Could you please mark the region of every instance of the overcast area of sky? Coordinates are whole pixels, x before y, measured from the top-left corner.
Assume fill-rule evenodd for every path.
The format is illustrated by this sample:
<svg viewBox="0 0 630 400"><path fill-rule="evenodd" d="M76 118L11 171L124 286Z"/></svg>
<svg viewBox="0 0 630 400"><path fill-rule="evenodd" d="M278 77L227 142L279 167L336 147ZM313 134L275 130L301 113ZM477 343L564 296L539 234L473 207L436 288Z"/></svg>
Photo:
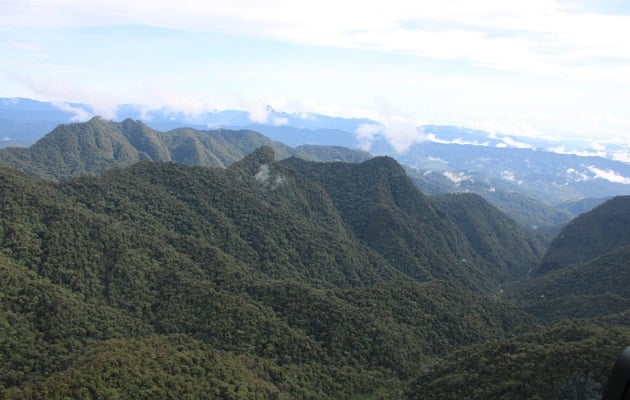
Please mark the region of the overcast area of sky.
<svg viewBox="0 0 630 400"><path fill-rule="evenodd" d="M409 143L421 139L413 126L430 123L461 126L517 136L580 138L603 143L630 144L630 2L619 0L531 0L518 2L501 0L392 0L377 2L356 1L246 0L107 0L0 0L0 97L21 97L60 102L67 101L87 103L103 116L115 119L116 104L133 103L191 113L227 109L250 110L253 117L267 105L284 112L310 112L337 116L374 118L386 127L394 139Z"/></svg>

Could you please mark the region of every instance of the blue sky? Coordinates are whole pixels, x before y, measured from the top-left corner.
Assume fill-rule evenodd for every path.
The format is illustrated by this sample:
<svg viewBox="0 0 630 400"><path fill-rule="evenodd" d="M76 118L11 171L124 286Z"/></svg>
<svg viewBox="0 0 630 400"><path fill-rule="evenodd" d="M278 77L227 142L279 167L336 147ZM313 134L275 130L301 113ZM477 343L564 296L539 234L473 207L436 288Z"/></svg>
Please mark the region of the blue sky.
<svg viewBox="0 0 630 400"><path fill-rule="evenodd" d="M76 101L91 104L99 114L115 119L115 104L134 103L192 113L223 109L259 110L267 103L279 111L324 113L329 115L376 118L403 144L414 142L417 124L450 124L519 136L581 138L602 143L630 144L630 1L532 0L521 2L495 0L341 1L267 0L263 2L236 0L121 1L59 0L0 0L0 97L25 97L59 102Z"/></svg>

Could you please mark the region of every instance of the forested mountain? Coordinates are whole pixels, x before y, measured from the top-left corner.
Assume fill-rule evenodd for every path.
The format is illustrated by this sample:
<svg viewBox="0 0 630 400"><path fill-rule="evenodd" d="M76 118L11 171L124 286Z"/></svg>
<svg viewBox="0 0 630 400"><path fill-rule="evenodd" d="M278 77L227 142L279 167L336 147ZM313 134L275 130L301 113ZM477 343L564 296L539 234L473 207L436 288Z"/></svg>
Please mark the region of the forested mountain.
<svg viewBox="0 0 630 400"><path fill-rule="evenodd" d="M268 136L249 130L175 128L167 132L156 131L139 121L128 119L118 123L95 117L88 122L60 125L29 148L11 148L0 150L0 165L18 168L36 176L57 179L88 174L97 175L109 169L127 166L142 160L167 161L206 166L227 166L248 154L261 145L271 146L279 159L294 156L309 160L359 162L372 157L369 153L344 147L305 144L292 148L283 143L340 143L352 145L334 138L346 137L353 138L352 134L335 130L322 130L312 131L287 127L256 125L251 128L259 129ZM567 223L573 216L569 211L556 208L526 195L518 184L500 177L492 177L480 172L452 172L444 170L440 168L420 171L408 167L407 172L421 190L427 194L442 194L467 191L479 194L521 224L531 229L540 229ZM282 144L269 138L281 138ZM391 154L399 159L399 154Z"/></svg>
<svg viewBox="0 0 630 400"><path fill-rule="evenodd" d="M457 193L475 193L481 196L508 216L529 229L541 231L565 224L579 213L590 210L582 208L579 212L575 212L576 208L571 207L567 204L560 207L550 205L526 195L517 184L490 177L478 172L456 172L433 170L418 170L407 166L406 171L418 187L425 193L431 195L439 195Z"/></svg>
<svg viewBox="0 0 630 400"><path fill-rule="evenodd" d="M622 160L627 159L628 147L623 144L606 144L606 150L590 148L592 143L512 136L509 132L485 132L464 127L427 125L417 127L417 143L402 152L396 150L384 132L385 127L377 121L364 118L342 118L304 112L286 113L266 107L263 114L254 116L243 110L212 111L190 114L166 108L154 108L124 103L113 110L116 120L136 119L161 132L189 126L199 132L210 129L251 130L262 133L271 140L293 146L311 145L340 146L353 149L369 149L373 154L391 156L404 165L417 170L424 178L419 187L427 194L439 194L468 191L479 194L527 228L542 229L566 223L571 218L595 206L588 201L581 204L590 208L579 209L571 215L563 207L566 202L578 202L585 198L606 198L622 194L630 194L630 168ZM57 125L86 120L95 114L90 105L64 102L49 103L26 99L0 99L0 147L15 146L28 146L48 133ZM217 165L212 154L207 154L207 140L198 138L185 141L179 150L190 156L189 162L211 162ZM366 125L376 131L370 138L362 138L358 133ZM316 157L300 156L323 161L336 161L328 158L319 158L321 151ZM283 158L280 149L269 143L265 143L274 147L279 158ZM583 154L599 154L606 157L587 157ZM254 149L241 149L241 157ZM340 162L350 159L337 157Z"/></svg>
<svg viewBox="0 0 630 400"><path fill-rule="evenodd" d="M85 123L60 125L47 135L28 148L8 148L0 150L0 165L19 169L36 176L55 179L86 175L98 175L110 169L128 166L143 160L163 162L169 161L194 165L225 167L240 159L262 145L272 147L280 159L295 155L308 159L323 161L362 161L371 157L367 152L337 147L304 146L293 149L283 144L273 141L258 133L251 131L235 131L223 130L205 131L188 128L181 128L166 132L160 132L152 129L141 122L128 119L119 123L96 117Z"/></svg>
<svg viewBox="0 0 630 400"><path fill-rule="evenodd" d="M540 259L546 249L547 242L543 236L534 234L528 231L494 207L481 197L470 193L462 193L437 196L432 198L433 202L442 210L451 217L454 222L463 233L477 255L481 256L489 265L493 266L497 273L505 280L523 276L531 270Z"/></svg>
<svg viewBox="0 0 630 400"><path fill-rule="evenodd" d="M249 131L198 131L187 128L161 133L131 120L116 123L99 120L61 127L29 150L7 149L0 157L30 173L0 167L0 399L83 398L264 398L275 399L534 398L598 399L614 358L630 341L627 263L630 247L625 234L628 198L615 198L567 226L546 253L545 259L561 260L557 268L543 269L546 238L528 231L475 194L423 195L396 160L338 148L310 147L292 149ZM345 159L355 163L308 161L291 155L330 161ZM565 237L574 238L578 252Z"/></svg>
<svg viewBox="0 0 630 400"><path fill-rule="evenodd" d="M630 306L630 291L627 283L630 278L630 235L627 230L630 223L630 196L620 196L606 202L589 212L578 217L566 226L551 244L540 265L530 278L510 287L508 294L519 302L526 310L548 322L552 322L568 318L596 318L600 320L623 321L627 319L627 311Z"/></svg>
<svg viewBox="0 0 630 400"><path fill-rule="evenodd" d="M336 163L321 164L293 158L284 162L303 174L321 183L331 196L335 204L360 240L383 254L395 265L404 266L404 272L418 279L454 279L469 285L488 288L511 276L516 276L534 267L542 252L543 244L531 233L519 228L507 238L500 223L493 224L500 218L504 224L517 228L515 224L476 195L465 197L451 197L450 208L446 205L446 200L435 202L417 190L402 168L392 159L379 157L360 164ZM492 225L483 233L501 237L505 246L516 246L499 256L505 249L492 250L484 249L472 227L470 218L476 218ZM454 209L468 209L472 211L466 216L456 215ZM488 215L496 218L489 222ZM480 204L477 210L470 209Z"/></svg>
<svg viewBox="0 0 630 400"><path fill-rule="evenodd" d="M481 260L449 218L437 212L431 202L414 187L394 160L380 157L354 166L335 179L355 202L368 195L364 182L374 181L374 195L353 208L326 183L331 164L310 163L294 159L275 163L272 148L262 148L226 169L194 167L181 164L145 162L105 173L102 177L85 177L51 183L8 169L0 170L2 225L0 263L2 292L0 360L0 387L5 398L110 397L164 398L166 393L215 398L249 398L253 392L263 397L354 398L360 395L397 397L398 389L421 365L458 347L516 333L532 320L513 306L467 287L483 287L495 271L473 275L476 265L454 261L461 253ZM365 208L378 207L378 227L391 226L401 241L415 226L426 230L415 237L435 247L427 259L420 259L413 242L398 243L359 232ZM393 254L402 249L427 275L419 274ZM324 170L317 180L312 178L319 166ZM400 214L415 221L408 227Z"/></svg>
<svg viewBox="0 0 630 400"><path fill-rule="evenodd" d="M622 246L630 245L630 196L618 196L606 202L587 213L581 215L573 220L561 231L559 236L553 241L536 272L540 274L561 268L585 262L601 256Z"/></svg>

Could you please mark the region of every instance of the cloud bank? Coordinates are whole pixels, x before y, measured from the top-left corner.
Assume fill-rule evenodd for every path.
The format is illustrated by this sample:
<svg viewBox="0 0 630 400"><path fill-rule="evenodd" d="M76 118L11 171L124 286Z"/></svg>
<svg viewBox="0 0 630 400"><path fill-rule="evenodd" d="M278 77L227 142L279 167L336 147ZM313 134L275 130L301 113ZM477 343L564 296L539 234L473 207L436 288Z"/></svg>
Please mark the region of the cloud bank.
<svg viewBox="0 0 630 400"><path fill-rule="evenodd" d="M320 0L316 2L281 0L259 3L243 0L217 0L210 4L201 0L181 0L176 3L139 0L132 2L117 0L102 2L78 0L36 0L32 1L4 3L0 21L4 26L78 27L143 25L177 29L222 32L252 37L260 37L292 43L343 48L359 48L446 60L455 60L503 70L546 75L570 75L575 78L602 80L613 79L630 83L630 72L627 67L630 62L630 16L599 12L596 8L588 9L573 3L544 0L532 0L525 2L509 2L497 0L421 0L414 2L403 0L391 0L386 7L377 2Z"/></svg>

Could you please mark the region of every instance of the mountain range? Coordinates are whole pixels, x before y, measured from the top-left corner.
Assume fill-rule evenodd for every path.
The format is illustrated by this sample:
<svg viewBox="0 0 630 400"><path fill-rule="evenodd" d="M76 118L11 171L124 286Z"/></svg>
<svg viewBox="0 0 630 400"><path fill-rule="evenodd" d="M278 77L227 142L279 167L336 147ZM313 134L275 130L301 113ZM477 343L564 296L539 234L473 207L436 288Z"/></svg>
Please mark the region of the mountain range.
<svg viewBox="0 0 630 400"><path fill-rule="evenodd" d="M443 191L434 196L419 189L431 174L413 175L395 159L346 148L323 146L290 147L252 131L181 128L162 132L130 119L118 123L95 117L88 122L61 125L29 148L6 148L0 154L0 398L345 398L598 399L615 357L630 341L630 295L625 284L628 267L630 196L612 197L563 226L554 237L514 220L478 194Z"/></svg>
<svg viewBox="0 0 630 400"><path fill-rule="evenodd" d="M155 131L139 121L126 120L119 123L95 117L88 122L60 125L43 138L28 148L15 147L0 149L0 165L10 166L40 177L58 179L76 176L100 174L111 168L127 166L143 160L149 160L159 162L176 162L195 165L225 167L242 158L251 151L263 145L272 147L279 157L298 156L308 159L327 161L342 160L356 162L372 157L369 153L336 146L323 147L306 145L295 148L273 141L255 131L227 131L223 130L201 131L190 128L180 128L165 132Z"/></svg>
<svg viewBox="0 0 630 400"><path fill-rule="evenodd" d="M368 150L375 155L389 155L404 165L443 181L450 191L474 191L500 207L487 192L515 193L551 206L588 198L603 199L622 194L630 194L630 149L627 144L593 144L577 141L565 141L514 136L506 133L488 132L460 127L429 125L419 126L412 142L421 137L425 139L400 152L384 132L387 128L376 121L365 118L342 118L310 113L289 113L276 111L270 107L254 111L230 110L189 114L164 108L154 108L130 104L118 106L115 111L117 120L140 120L152 128L161 131L168 131L182 127L204 130L212 129L251 130L261 133L272 140L294 147L307 144L312 145L340 146ZM25 99L0 99L0 134L3 146L28 146L51 131L56 125L88 120L94 113L90 106L74 103L48 103ZM366 145L365 138L359 138L357 132L367 125L372 133Z"/></svg>

